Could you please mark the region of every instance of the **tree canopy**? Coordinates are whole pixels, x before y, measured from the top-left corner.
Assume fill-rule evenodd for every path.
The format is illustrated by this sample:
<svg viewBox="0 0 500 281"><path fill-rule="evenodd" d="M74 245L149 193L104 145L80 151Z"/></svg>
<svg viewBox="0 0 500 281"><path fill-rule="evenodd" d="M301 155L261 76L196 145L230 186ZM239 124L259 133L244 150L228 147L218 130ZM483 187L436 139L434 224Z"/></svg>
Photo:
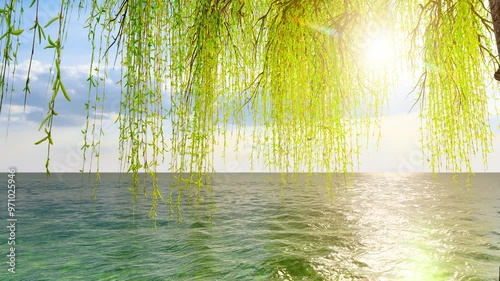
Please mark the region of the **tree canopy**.
<svg viewBox="0 0 500 281"><path fill-rule="evenodd" d="M284 172L311 171L346 174L354 171L360 150L366 140L379 134L381 112L402 72L417 77L412 95L420 111L422 148L429 152L429 163L434 172L444 168L453 172L472 171L470 158L480 155L485 161L492 148L488 87L492 82L492 72L499 65L490 8L483 0L231 0L61 0L59 9L48 22L39 22L38 12L44 1L36 0L24 1L8 0L0 10L0 47L2 51L0 113L4 112L6 95L23 94L29 99L30 87L30 70L27 75L24 91L12 91L20 34L32 33L32 62L38 48L48 48L54 51L53 63L55 71L50 80L52 96L48 104L46 117L40 125L46 136L35 144L48 146L47 173L49 165L53 121L57 114L56 97L61 94L70 101L61 72L65 44L71 13L75 9L88 16L85 20L89 39L92 43L89 77L88 102L83 105L87 113L82 152L85 158L98 159L102 130L100 123L106 90L100 79L107 71L110 61L117 60L121 68L121 100L118 121L120 132L120 158L134 177L133 191L137 196L141 170L154 176L165 154L171 155L170 172L177 173L179 183L194 183L198 194L203 188L202 176L213 172L214 150L219 138L226 139L229 131L240 137L252 135L254 156L264 159L267 165ZM151 191L152 201L151 218L156 218L156 204L161 198L157 180L153 180ZM36 12L28 27L21 20L27 6ZM375 53L384 49L391 51L378 61L366 54L376 46ZM172 191L167 199L172 208L179 207L182 198L172 198ZM57 25L57 33L49 35L44 30Z"/></svg>

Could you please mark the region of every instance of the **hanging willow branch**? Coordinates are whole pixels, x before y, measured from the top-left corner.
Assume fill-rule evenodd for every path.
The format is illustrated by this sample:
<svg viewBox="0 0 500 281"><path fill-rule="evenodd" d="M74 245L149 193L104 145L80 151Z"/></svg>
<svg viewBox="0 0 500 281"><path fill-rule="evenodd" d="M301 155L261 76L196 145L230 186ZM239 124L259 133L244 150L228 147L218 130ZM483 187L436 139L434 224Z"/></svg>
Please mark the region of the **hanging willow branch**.
<svg viewBox="0 0 500 281"><path fill-rule="evenodd" d="M239 142L250 133L253 143L253 158L262 157L269 168L285 172L310 171L349 174L357 164L363 141L378 136L381 113L401 71L410 71L420 78L415 88L421 113L423 148L430 153L430 165L436 172L443 167L453 172L472 171L471 158L477 155L486 159L492 148L492 133L489 124L488 98L486 91L488 69L499 60L492 47L492 14L496 35L499 31L499 5L497 0L490 0L490 12L481 0L445 0L420 1L369 0L355 1L333 0L202 0L198 1L180 0L81 0L78 6L89 13L86 26L92 43L86 123L82 132L84 137L83 154L86 162L89 154L91 171L96 158L98 172L105 87L109 56L114 54L121 67L121 100L118 120L120 132L120 158L133 177L132 191L136 199L143 181L142 194L147 195L146 179L141 179L140 172L151 175L151 219L155 220L157 204L162 199L156 173L166 154L170 157L170 171L176 173L177 181L166 198L171 211L179 220L183 195L199 199L204 192L211 191L206 176L214 172L215 146L222 141L226 148L229 132L234 132ZM61 92L70 100L61 71L63 48L74 0L61 0L60 13L43 27L37 16L41 2L34 0L29 4L36 7L32 42L54 49L55 74L52 78L53 92L44 126L46 135L41 141L52 145L52 124L55 117L55 98ZM0 45L2 52L0 111L13 82L17 53L13 40L23 32L20 23L24 2L10 0L1 8ZM370 61L366 52L382 38L387 41L392 55L379 62ZM44 28L53 22L60 24L56 40L44 34ZM247 124L253 124L251 133L245 131ZM29 71L25 91L29 93Z"/></svg>

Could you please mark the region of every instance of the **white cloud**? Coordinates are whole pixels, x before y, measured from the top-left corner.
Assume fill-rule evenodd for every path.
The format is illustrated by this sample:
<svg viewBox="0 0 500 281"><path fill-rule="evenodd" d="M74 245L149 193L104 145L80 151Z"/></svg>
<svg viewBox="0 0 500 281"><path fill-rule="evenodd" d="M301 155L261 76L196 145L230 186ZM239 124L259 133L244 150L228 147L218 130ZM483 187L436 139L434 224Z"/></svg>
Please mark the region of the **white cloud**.
<svg viewBox="0 0 500 281"><path fill-rule="evenodd" d="M65 64L61 66L62 77L63 81L65 80L73 80L80 81L85 84L90 72L90 64L85 64L69 65ZM38 82L41 75L46 75L54 72L54 70L51 63L44 63L38 60L34 59L31 63L30 78L30 82ZM24 83L26 79L28 73L29 65L29 60L24 60L18 64L16 70L15 79ZM104 70L105 68L103 64L98 66L99 71L95 71L96 66L92 66L95 68L92 72L96 76L95 78L100 78L104 79L105 83L110 84L114 84L113 80L105 75ZM108 71L116 71L120 69L114 67L108 67ZM48 82L46 81L40 81L43 82Z"/></svg>
<svg viewBox="0 0 500 281"><path fill-rule="evenodd" d="M9 119L9 117L0 117L0 122L6 122L4 123L11 122L19 122L24 120L23 118L19 117L12 117L12 115Z"/></svg>
<svg viewBox="0 0 500 281"><path fill-rule="evenodd" d="M21 130L25 130L24 127L28 123L33 123L28 118L29 114L38 112L42 115L43 109L37 106L32 106L26 105L26 108L22 105L13 105L15 104L10 105L6 104L2 111L2 115L0 118L0 125L4 126L5 128L9 127L9 131L15 130L17 131Z"/></svg>
<svg viewBox="0 0 500 281"><path fill-rule="evenodd" d="M11 115L18 114L28 114L34 112L41 112L44 110L40 107L36 106L25 105L27 106L19 105L9 105L7 111L9 111Z"/></svg>
<svg viewBox="0 0 500 281"><path fill-rule="evenodd" d="M30 76L30 82L35 82L39 80L39 76L43 74L49 74L51 70L51 64L43 63L37 60L33 60L31 63ZM25 60L20 63L19 63L17 67L15 76L14 78L23 82L26 80L29 68L29 60Z"/></svg>
<svg viewBox="0 0 500 281"><path fill-rule="evenodd" d="M38 127L32 123L19 123L23 126L22 130L16 130L16 126L20 124L15 124L11 121L8 136L1 137L0 153L2 156L0 159L0 170L5 171L9 168L15 167L20 172L39 172L44 171L47 149L45 145L35 146L34 143L43 137L43 132L38 132Z"/></svg>
<svg viewBox="0 0 500 281"><path fill-rule="evenodd" d="M428 172L418 141L419 135L419 121L417 115L401 115L382 118L382 138L377 149L374 142L370 143L367 149L361 151L359 172ZM43 137L43 132L38 132L37 124L23 123L23 130L9 132L8 138L1 140L5 143L0 146L0 169L6 169L10 167L17 167L19 171L30 172L44 172L47 149L45 143L38 146L33 145L36 141ZM56 172L76 172L82 167L83 157L80 149L83 143L83 137L80 131L81 127L71 127L59 128L55 127L53 133L54 145L51 149L51 171ZM222 138L219 138L219 143L216 147L215 168L216 172L250 172L251 164L250 158L252 144L249 132L245 141L240 142L237 150L235 150L236 140L229 137L225 160L222 156ZM110 113L105 116L104 124L105 134L102 141L100 159L100 170L104 172L119 172L120 165L118 158L118 125L114 121L117 113ZM500 172L500 159L498 155L500 148L500 134L496 134L494 141L494 153L489 156L489 172ZM268 170L261 161L254 159L254 172L267 172ZM484 170L480 157L472 159L474 171L480 172ZM157 171L168 172L170 156L166 155L166 164L161 165Z"/></svg>
<svg viewBox="0 0 500 281"><path fill-rule="evenodd" d="M360 172L394 172L398 173L417 172L431 172L427 160L429 157L423 152L419 141L420 137L419 133L420 120L416 114L382 117L382 136L377 149L373 141L366 150L362 152L360 159ZM500 134L496 133L493 139L493 152L488 157L488 172L500 172L500 157L498 157L500 150ZM484 172L483 158L478 156L471 159L473 171L480 172ZM446 172L443 166L440 172Z"/></svg>

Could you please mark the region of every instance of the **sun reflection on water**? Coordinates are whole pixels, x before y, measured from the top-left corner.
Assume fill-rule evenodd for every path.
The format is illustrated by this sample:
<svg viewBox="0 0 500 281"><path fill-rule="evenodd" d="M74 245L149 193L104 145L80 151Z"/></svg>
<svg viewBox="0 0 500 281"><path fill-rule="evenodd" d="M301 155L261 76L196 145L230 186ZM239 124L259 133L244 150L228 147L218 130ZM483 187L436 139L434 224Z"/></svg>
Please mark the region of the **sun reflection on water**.
<svg viewBox="0 0 500 281"><path fill-rule="evenodd" d="M456 202L455 195L444 192L447 188L431 179L427 183L415 182L412 176L390 175L391 180L382 184L375 182L367 183L363 186L349 191L357 195L350 197L349 205L353 205L351 221L355 223L356 236L359 241L358 247L331 247L329 254L310 259L316 271L329 280L340 280L356 278L368 280L450 280L474 278L477 274L477 268L471 267L468 262L471 257L467 250L468 244L482 240L481 236L475 234L466 224L474 220L468 217L475 212L474 206L445 206L447 198L452 198ZM415 186L424 187L416 190ZM385 180L379 176L377 180ZM347 267L351 270L343 272ZM487 243L485 239L482 243Z"/></svg>

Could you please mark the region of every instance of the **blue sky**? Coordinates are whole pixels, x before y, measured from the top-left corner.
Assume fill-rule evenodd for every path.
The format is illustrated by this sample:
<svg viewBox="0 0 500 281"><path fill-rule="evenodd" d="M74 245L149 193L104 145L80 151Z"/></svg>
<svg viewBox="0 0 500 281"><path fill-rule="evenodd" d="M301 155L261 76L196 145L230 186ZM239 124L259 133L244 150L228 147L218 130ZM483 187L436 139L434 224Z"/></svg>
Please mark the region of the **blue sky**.
<svg viewBox="0 0 500 281"><path fill-rule="evenodd" d="M0 156L0 169L4 171L13 166L22 172L44 172L47 149L45 144L36 146L33 144L45 135L37 130L47 111L47 103L50 98L50 88L47 83L51 67L52 51L37 47L31 77L32 94L28 96L27 107L23 108L24 95L22 90L29 57L31 34L26 32L20 37L22 46L19 51L17 75L15 79L15 90L10 101L10 95L4 101L4 107L0 116ZM84 124L84 105L88 97L87 79L88 75L91 49L84 26L85 15L78 20L75 12L69 28L68 40L65 46L62 64L62 77L73 101L67 102L61 94L56 103L56 111L60 114L55 118L53 131L54 145L51 149L51 172L76 172L82 168L83 157L80 148L83 143L82 131ZM355 171L366 172L416 172L429 171L422 159L426 159L419 146L419 126L418 111L408 112L414 101L415 96L406 96L412 87L411 81L403 81L391 97L382 120L382 138L377 149L374 140L362 151L359 168ZM106 81L107 97L105 104L104 126L106 130L101 149L101 171L115 172L119 170L118 151L118 127L114 122L119 108L120 88L114 83L118 80L119 70L112 70L109 77ZM215 169L220 172L241 172L250 171L250 158L251 142L241 143L237 154L229 147L225 161L220 157L216 157ZM489 158L488 172L500 172L500 131L497 118L492 116L492 125L495 133L493 154ZM58 11L58 4L54 1L44 1L39 14L42 24L50 20ZM484 171L481 159L473 159L474 170L478 172ZM255 171L268 171L260 162L256 160ZM158 169L167 173L168 162ZM32 11L26 10L26 19L32 15ZM221 148L217 146L216 153L221 155ZM53 28L46 32L56 32Z"/></svg>

